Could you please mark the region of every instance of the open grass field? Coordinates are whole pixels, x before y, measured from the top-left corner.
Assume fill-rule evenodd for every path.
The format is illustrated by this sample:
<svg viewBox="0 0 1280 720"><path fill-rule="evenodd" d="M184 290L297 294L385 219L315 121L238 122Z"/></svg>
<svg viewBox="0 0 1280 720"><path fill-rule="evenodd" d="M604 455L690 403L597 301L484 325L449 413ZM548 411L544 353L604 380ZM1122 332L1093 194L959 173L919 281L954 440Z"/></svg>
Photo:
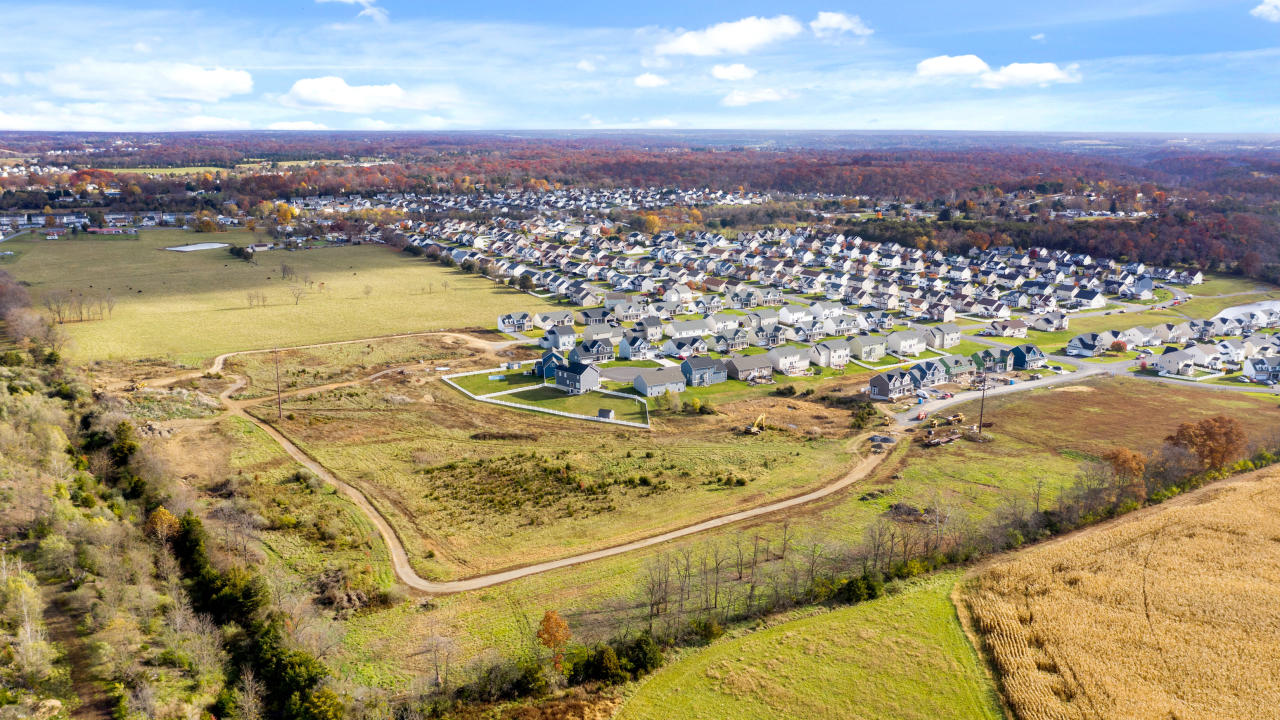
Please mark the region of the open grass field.
<svg viewBox="0 0 1280 720"><path fill-rule="evenodd" d="M1205 275L1204 283L1197 286L1176 286L1181 289L1196 296L1212 296L1254 291L1258 289L1272 289L1264 282L1241 277L1224 275L1209 274Z"/></svg>
<svg viewBox="0 0 1280 720"><path fill-rule="evenodd" d="M621 708L616 720L665 720L669 718L733 718L740 720L880 718L898 720L996 720L1003 717L995 691L958 622L948 594L958 575L944 572L911 585L898 594L788 622L736 638L723 640L665 667L644 681L639 689Z"/></svg>
<svg viewBox="0 0 1280 720"><path fill-rule="evenodd" d="M187 364L201 363L222 352L367 337L386 334L452 328L493 326L499 314L517 309L540 312L551 305L483 279L370 245L262 253L256 265L237 260L221 249L182 253L161 251L163 247L205 240L243 244L266 238L246 231L199 235L174 229L144 231L138 239L44 241L25 238L4 243L7 249L22 253L5 268L17 278L30 282L36 301L52 290L68 290L95 297L108 293L118 302L108 319L64 325L72 341L72 360L163 358ZM297 281L281 280L280 264L287 263L314 285L296 304L289 287ZM249 307L248 293L265 293L266 306Z"/></svg>
<svg viewBox="0 0 1280 720"><path fill-rule="evenodd" d="M544 381L540 376L527 374L519 370L504 371L496 370L491 373L478 374L454 378L453 383L476 395L482 395L513 390L523 387L532 388L542 385ZM509 400L514 403L519 400Z"/></svg>
<svg viewBox="0 0 1280 720"><path fill-rule="evenodd" d="M286 393L364 378L393 366L417 364L432 370L447 367L451 373L496 366L502 362L522 358L533 353L514 348L493 352L480 340L468 335L442 333L403 337L394 337L284 350L277 352L247 353L229 358L226 363L226 371L248 377L248 383L235 397L240 398L264 397L276 393L276 359L279 363L281 390ZM482 382L487 375L479 375Z"/></svg>
<svg viewBox="0 0 1280 720"><path fill-rule="evenodd" d="M858 545L867 528L898 502L925 508L936 499L953 505L959 514L977 523L1010 502L1031 504L1040 480L1042 502L1050 503L1060 489L1074 481L1080 462L1118 443L1145 449L1144 438L1154 445L1178 422L1220 412L1232 414L1253 430L1266 432L1277 420L1275 401L1196 388L1158 385L1136 380L1091 382L1092 391L1031 391L988 403L996 442L983 445L960 443L932 449L898 447L879 469L847 490L801 508L641 551L515 581L488 590L439 598L435 609L426 614L413 606L352 617L340 657L345 666L372 682L386 684L425 669L415 637L445 627L459 644L461 657L471 657L488 647L516 649L528 642L523 629L536 624L544 609L558 609L580 639L598 638L628 629L639 632L644 627L642 587L646 564L656 555L731 543L736 536L780 538L784 522L799 530L801 545L811 539L834 547ZM747 414L768 413L770 424L783 424L823 410L810 399L762 397L722 407L745 423ZM761 438L760 449L774 446L776 435L772 430ZM745 445L726 445L726 455ZM707 455L708 464L721 456ZM972 413L977 406L958 409Z"/></svg>
<svg viewBox="0 0 1280 720"><path fill-rule="evenodd" d="M1274 716L1280 700L1280 606L1272 601L1280 592L1280 472L1267 469L1180 498L1121 520L1016 554L974 572L957 596L997 668L1004 695L1018 716L1026 720L1211 718L1239 720Z"/></svg>
<svg viewBox="0 0 1280 720"><path fill-rule="evenodd" d="M737 416L673 416L660 420L652 432L591 424L475 402L438 381L414 374L389 376L370 385L327 391L286 401L280 429L339 476L362 487L399 532L420 574L442 578L458 577L616 544L794 494L839 477L856 458L846 413L804 402L806 411L794 411L796 430L779 431L764 438L741 437L735 430L747 421ZM593 414L603 399L595 394L575 398L540 388L504 397L517 402L534 393L556 393L541 401L567 411ZM259 416L275 419L274 407L262 407ZM629 404L634 414L640 403L618 398L604 399Z"/></svg>
<svg viewBox="0 0 1280 720"><path fill-rule="evenodd" d="M1209 318L1229 307L1244 305L1260 301L1280 299L1280 291L1270 291L1259 293L1252 293L1228 297L1196 297L1175 308L1191 317L1200 318Z"/></svg>

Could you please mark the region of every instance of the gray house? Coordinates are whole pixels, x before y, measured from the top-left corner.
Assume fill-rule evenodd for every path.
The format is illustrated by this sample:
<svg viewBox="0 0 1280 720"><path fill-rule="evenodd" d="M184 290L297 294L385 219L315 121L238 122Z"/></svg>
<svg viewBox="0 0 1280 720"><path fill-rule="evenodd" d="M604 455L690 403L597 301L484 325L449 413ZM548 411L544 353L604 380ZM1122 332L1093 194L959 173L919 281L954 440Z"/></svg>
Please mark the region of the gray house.
<svg viewBox="0 0 1280 720"><path fill-rule="evenodd" d="M571 350L568 357L571 363L582 363L586 364L612 361L614 357L614 350L612 344L604 340L590 340L582 343Z"/></svg>
<svg viewBox="0 0 1280 720"><path fill-rule="evenodd" d="M581 394L595 390L599 388L601 378L599 369L594 366L581 363L570 363L566 366L557 368L555 372L555 383L556 387L574 395Z"/></svg>
<svg viewBox="0 0 1280 720"><path fill-rule="evenodd" d="M633 387L645 397L653 397L662 395L669 391L677 393L684 391L686 387L685 378L679 367L663 367L654 369L643 369L638 373L633 382Z"/></svg>
<svg viewBox="0 0 1280 720"><path fill-rule="evenodd" d="M765 355L751 355L749 356L734 356L728 359L725 364L730 378L743 381L758 381L771 379L773 372L773 361Z"/></svg>
<svg viewBox="0 0 1280 720"><path fill-rule="evenodd" d="M915 385L910 374L906 371L901 369L894 369L874 376L869 382L869 394L873 399L890 401L915 394Z"/></svg>
<svg viewBox="0 0 1280 720"><path fill-rule="evenodd" d="M702 357L692 357L685 361L679 366L688 387L701 387L720 383L728 379L728 370L724 362L718 359Z"/></svg>
<svg viewBox="0 0 1280 720"><path fill-rule="evenodd" d="M876 362L882 359L887 351L887 345L884 337L878 336L860 336L850 339L851 358L866 362Z"/></svg>

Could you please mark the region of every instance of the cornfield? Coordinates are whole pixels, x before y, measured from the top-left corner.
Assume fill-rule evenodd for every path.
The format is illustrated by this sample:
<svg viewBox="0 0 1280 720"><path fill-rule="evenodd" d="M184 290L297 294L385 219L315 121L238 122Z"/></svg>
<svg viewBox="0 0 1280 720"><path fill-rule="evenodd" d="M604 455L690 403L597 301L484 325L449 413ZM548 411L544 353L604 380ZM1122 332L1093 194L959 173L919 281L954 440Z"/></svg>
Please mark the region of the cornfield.
<svg viewBox="0 0 1280 720"><path fill-rule="evenodd" d="M1280 471L1266 470L1170 502L1154 511L1037 548L974 572L957 594L958 608L969 615L997 674L1005 698L1018 720L1131 719L1172 720L1280 717Z"/></svg>

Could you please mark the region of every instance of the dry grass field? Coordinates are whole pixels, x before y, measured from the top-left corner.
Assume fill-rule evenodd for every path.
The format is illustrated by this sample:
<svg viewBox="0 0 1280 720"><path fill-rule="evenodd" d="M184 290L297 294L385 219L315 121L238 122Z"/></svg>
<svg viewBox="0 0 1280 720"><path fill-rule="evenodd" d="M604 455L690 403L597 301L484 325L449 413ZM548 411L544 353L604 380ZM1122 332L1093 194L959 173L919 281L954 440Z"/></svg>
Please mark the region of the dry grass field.
<svg viewBox="0 0 1280 720"><path fill-rule="evenodd" d="M53 290L67 290L95 298L109 293L117 303L108 319L63 325L72 340L70 354L72 361L162 359L190 364L203 363L221 352L294 345L441 329L495 326L497 315L514 310L538 311L551 306L526 294L503 288L488 280L403 255L378 245L264 252L256 265L237 260L221 249L182 253L161 249L202 240L242 244L266 239L265 233L254 236L245 231L200 235L175 229L145 231L137 238L39 240L27 237L5 243L5 249L19 253L4 269L30 284L36 302ZM296 303L291 291L300 281L281 279L281 263L286 263L313 283ZM249 307L248 295L259 291L266 296L266 306Z"/></svg>
<svg viewBox="0 0 1280 720"><path fill-rule="evenodd" d="M362 487L397 529L420 572L431 577L459 577L625 542L794 494L837 478L857 458L847 412L791 401L791 412L778 400L779 418L793 412L811 432L780 429L759 437L744 437L735 430L743 423L734 412L720 416L666 416L650 431L622 429L474 402L425 371L390 375L369 385L340 388L287 400L278 428L335 473ZM275 407L256 409L260 417L275 420Z"/></svg>
<svg viewBox="0 0 1280 720"><path fill-rule="evenodd" d="M1154 720L1205 718L1228 720L1274 717L1280 705L1280 573L1280 470L1267 469L1203 490L1114 523L1011 556L975 572L957 593L958 604L969 613L1000 677L1005 697L1021 720L1065 720L1095 718Z"/></svg>

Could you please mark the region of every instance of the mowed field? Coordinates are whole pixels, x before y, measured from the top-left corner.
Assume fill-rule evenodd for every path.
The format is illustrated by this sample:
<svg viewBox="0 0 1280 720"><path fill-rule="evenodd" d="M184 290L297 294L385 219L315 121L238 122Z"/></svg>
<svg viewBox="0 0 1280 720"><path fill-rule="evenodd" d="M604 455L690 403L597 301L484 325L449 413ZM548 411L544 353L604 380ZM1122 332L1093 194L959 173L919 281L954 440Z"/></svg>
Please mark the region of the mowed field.
<svg viewBox="0 0 1280 720"><path fill-rule="evenodd" d="M945 572L908 586L899 594L785 623L736 638L723 640L655 672L622 707L616 720L716 719L759 720L881 719L886 720L995 720L1002 717L995 691L960 626L948 595L958 575Z"/></svg>
<svg viewBox="0 0 1280 720"><path fill-rule="evenodd" d="M1280 471L1267 469L1208 488L1110 524L1022 552L974 572L957 595L962 609L968 612L1000 675L1004 696L1023 720L1211 718L1229 720L1275 717L1280 704L1280 586Z"/></svg>
<svg viewBox="0 0 1280 720"><path fill-rule="evenodd" d="M551 307L537 298L498 286L480 276L468 275L374 245L262 252L257 265L238 260L220 249L183 253L161 250L165 247L205 240L243 244L267 239L244 231L202 235L168 229L143 232L138 239L11 240L4 247L20 254L4 266L13 275L30 283L36 301L53 290L68 290L96 298L109 293L118 302L108 319L63 325L71 339L70 357L75 361L157 358L188 364L202 363L222 352L304 344L437 329L495 326L497 315L514 310L539 311ZM296 304L289 289L298 283L281 279L280 264L285 262L313 284ZM261 291L266 297L266 306L249 307L248 294Z"/></svg>

